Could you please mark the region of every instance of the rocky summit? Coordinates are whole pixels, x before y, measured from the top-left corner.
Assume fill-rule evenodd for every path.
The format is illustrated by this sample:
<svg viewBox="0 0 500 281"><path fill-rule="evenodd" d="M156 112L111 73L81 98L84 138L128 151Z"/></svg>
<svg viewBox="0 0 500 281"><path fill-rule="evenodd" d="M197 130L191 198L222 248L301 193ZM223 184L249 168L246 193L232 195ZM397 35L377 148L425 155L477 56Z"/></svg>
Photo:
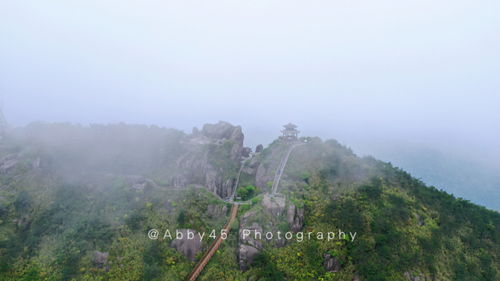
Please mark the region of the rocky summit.
<svg viewBox="0 0 500 281"><path fill-rule="evenodd" d="M259 145L254 150L244 146L244 130L225 121L192 129L192 133L152 126L119 124L87 126L37 123L8 130L0 141L0 280L184 280L200 267L198 280L367 280L371 281L386 280L500 280L500 214L451 195L435 187L426 185L403 170L371 157L358 157L352 150L336 141L301 135L296 125L288 123L269 146ZM202 238L188 239L187 233L208 234ZM163 234L168 232L184 234L181 239Z"/></svg>

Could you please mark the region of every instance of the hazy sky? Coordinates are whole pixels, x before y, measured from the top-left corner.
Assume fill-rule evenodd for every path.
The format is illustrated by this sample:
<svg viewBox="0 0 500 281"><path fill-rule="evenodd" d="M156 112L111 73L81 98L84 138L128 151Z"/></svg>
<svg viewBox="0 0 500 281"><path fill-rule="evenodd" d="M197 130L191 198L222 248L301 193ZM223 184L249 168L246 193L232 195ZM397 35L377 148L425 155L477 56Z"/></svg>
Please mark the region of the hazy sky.
<svg viewBox="0 0 500 281"><path fill-rule="evenodd" d="M456 148L465 152L480 153L494 160L499 159L500 113L500 1L496 0L340 1L282 1L264 0L242 1L166 1L106 1L102 0L68 1L41 1L3 0L0 5L0 91L3 96L5 116L12 125L22 125L34 121L65 121L79 123L101 123L118 122L155 124L187 130L204 123L224 120L244 126L249 144L270 141L284 123L291 121L298 124L305 134L336 138L361 150L377 142L402 140Z"/></svg>

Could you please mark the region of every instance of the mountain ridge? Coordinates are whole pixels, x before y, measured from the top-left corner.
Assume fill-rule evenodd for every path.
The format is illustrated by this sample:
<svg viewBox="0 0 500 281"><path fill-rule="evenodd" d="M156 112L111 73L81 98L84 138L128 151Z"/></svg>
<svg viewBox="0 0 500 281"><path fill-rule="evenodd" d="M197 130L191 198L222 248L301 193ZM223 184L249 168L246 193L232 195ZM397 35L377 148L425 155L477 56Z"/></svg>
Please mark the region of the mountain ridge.
<svg viewBox="0 0 500 281"><path fill-rule="evenodd" d="M301 138L305 143L291 153L276 195L272 197L271 188L276 168L290 145L278 139L265 148L254 152L243 146L244 135L241 127L221 121L188 134L176 130L138 125L96 125L85 127L63 124L37 124L13 130L2 142L0 168L1 191L0 226L1 278L9 280L180 280L186 277L193 265L188 256L196 260L207 245L205 241L198 244L182 244L148 239L146 233L152 228L189 229L200 233L223 225L229 211L227 199L235 190L250 203L239 208L237 227L201 274L201 280L494 280L499 276L500 214L427 186L404 171L370 157L359 158L353 151L334 140L324 141L318 138ZM289 231L330 232L333 228L357 232L356 242L339 241L332 243L315 239L303 242L280 240L262 241L242 236L241 229L266 232ZM234 186L240 166L242 171L238 186Z"/></svg>

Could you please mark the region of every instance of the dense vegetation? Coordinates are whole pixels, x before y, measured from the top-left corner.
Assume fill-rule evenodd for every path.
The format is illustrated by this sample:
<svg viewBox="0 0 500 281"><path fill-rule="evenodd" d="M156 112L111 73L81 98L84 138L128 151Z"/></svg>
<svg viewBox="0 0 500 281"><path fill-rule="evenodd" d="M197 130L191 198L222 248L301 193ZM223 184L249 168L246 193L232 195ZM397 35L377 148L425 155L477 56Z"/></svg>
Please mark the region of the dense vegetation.
<svg viewBox="0 0 500 281"><path fill-rule="evenodd" d="M256 191L256 190L255 186L251 185L247 185L249 186L239 187L237 190L236 194L241 200L245 201L252 198L254 195Z"/></svg>
<svg viewBox="0 0 500 281"><path fill-rule="evenodd" d="M0 280L184 280L196 261L191 261L163 240L152 240L147 237L148 229L195 229L200 232L220 228L227 219L228 205L202 187L168 188L166 183L177 171L173 164L184 149L182 145L183 132L143 126L129 127L124 125L82 128L66 125L38 125L3 142L0 153L5 164L16 153L16 165L8 169L2 164L0 176ZM240 270L238 258L238 227L246 213L251 213L248 220L266 227L288 230L289 224L267 213L261 202L267 187L257 187L250 176L244 174L237 196L252 203L240 207L239 220L199 280L343 280L425 280L498 280L500 276L500 214L428 186L401 170L372 158L358 158L353 152L334 141L311 139L308 144L297 149L290 158L280 190L288 202L305 211L302 231L325 232L340 229L357 233L356 240L343 239L334 241L318 240L291 241L279 247L266 242L247 271ZM237 169L223 159L229 155L230 145L207 147L216 167L234 173ZM285 149L277 141L257 156L264 165L275 166ZM325 269L325 255L333 257L340 267L334 271ZM50 133L67 138L48 137ZM210 241L204 240L202 247L206 248ZM104 263L99 255L107 255Z"/></svg>
<svg viewBox="0 0 500 281"><path fill-rule="evenodd" d="M356 275L363 280L405 280L405 273L415 276L424 276L433 280L498 280L500 272L500 214L456 198L444 192L427 187L404 172L388 167L389 173L384 180L376 179L354 191L338 197L332 196L333 192L321 177L314 179L312 184L304 186L302 197L307 212L306 231L324 231L337 228L357 232L359 236L355 242L336 242L313 241L306 243L293 243L282 248L270 249L263 270L268 271L272 268L276 268L284 274L286 280L351 280ZM342 263L343 270L337 273L324 272L322 256L317 253L330 253Z"/></svg>

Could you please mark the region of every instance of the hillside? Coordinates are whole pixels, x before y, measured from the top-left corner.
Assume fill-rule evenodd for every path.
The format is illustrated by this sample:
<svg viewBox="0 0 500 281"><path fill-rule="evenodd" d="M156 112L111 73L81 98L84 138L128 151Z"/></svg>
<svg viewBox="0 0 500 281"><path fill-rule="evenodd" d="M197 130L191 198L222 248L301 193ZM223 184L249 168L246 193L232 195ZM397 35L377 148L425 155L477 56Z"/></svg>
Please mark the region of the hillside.
<svg viewBox="0 0 500 281"><path fill-rule="evenodd" d="M498 280L500 276L500 214L428 186L398 168L370 157L359 158L354 152L333 140L324 141L318 138L302 138L289 157L276 193L270 192L277 168L291 144L278 139L267 147L252 150L243 146L244 138L241 127L221 122L205 125L189 134L177 130L137 125L93 125L88 127L65 124L35 124L13 130L1 141L0 156L0 280L184 280L211 242L208 235L213 229L220 230L228 218L233 192L237 200L245 202L239 207L238 220L219 250L202 273L198 280ZM166 230L207 234L203 240L169 240L162 235ZM244 230L267 233L293 233L293 239L260 239L244 234ZM317 233L334 233L345 232L345 237L328 240L318 238ZM159 229L161 234L158 239L147 238L150 229ZM301 234L313 233L312 239L296 239Z"/></svg>

